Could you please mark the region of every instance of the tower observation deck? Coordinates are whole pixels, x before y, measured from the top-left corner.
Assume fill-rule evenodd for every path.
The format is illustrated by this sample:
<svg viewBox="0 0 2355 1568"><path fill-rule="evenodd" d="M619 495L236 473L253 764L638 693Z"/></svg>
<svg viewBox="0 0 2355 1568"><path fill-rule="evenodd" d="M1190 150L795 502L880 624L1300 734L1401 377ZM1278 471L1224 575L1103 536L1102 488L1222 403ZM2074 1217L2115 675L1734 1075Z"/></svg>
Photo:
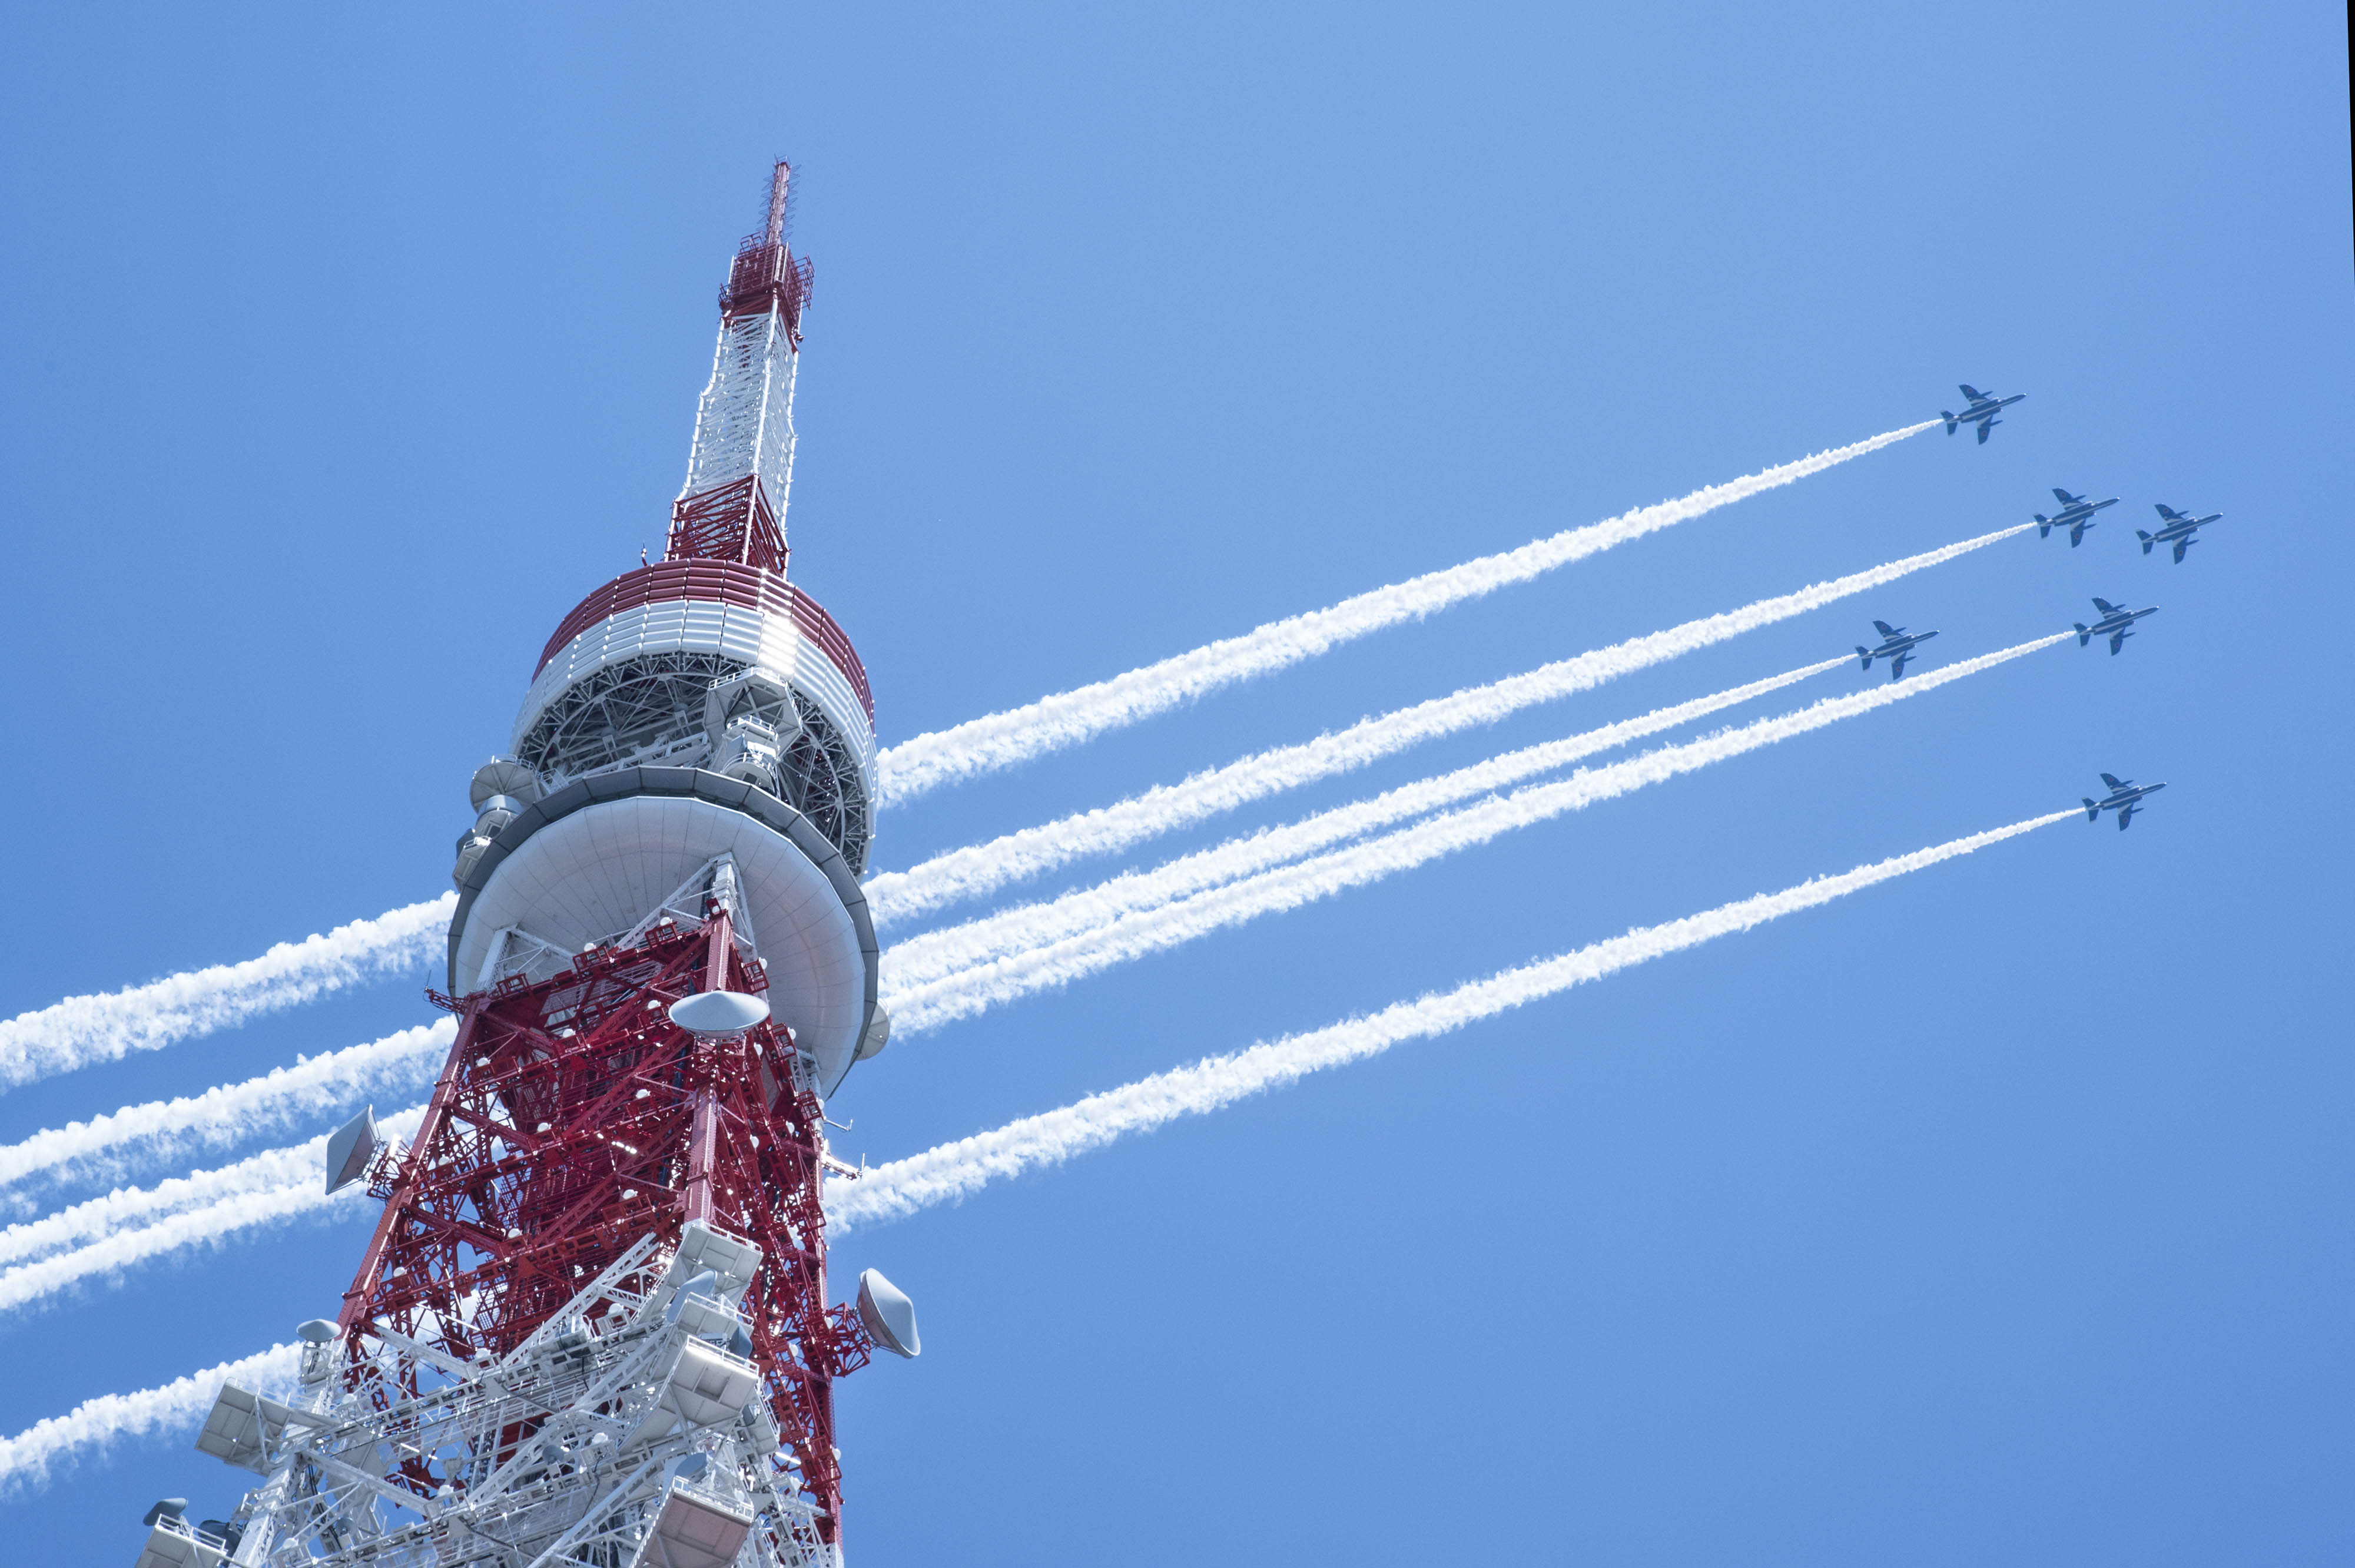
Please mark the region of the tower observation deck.
<svg viewBox="0 0 2355 1568"><path fill-rule="evenodd" d="M790 411L813 269L787 244L791 169L776 164L762 228L739 244L721 296L718 347L663 557L589 593L548 639L504 750L475 773L453 875L458 890L441 1003L458 1017L458 1037L411 1145L383 1142L367 1114L330 1142L329 1189L363 1179L386 1205L338 1314L305 1324L302 1387L290 1402L225 1387L197 1446L266 1477L226 1521L156 1516L140 1568L335 1564L609 1568L839 1563L842 1490L831 1384L882 1349L915 1354L913 1307L872 1270L848 1303L828 1306L821 1190L826 1176L856 1177L826 1150L823 1100L887 1040L872 923L861 891L876 801L872 693L852 644L825 609L788 581L785 518L795 443Z"/></svg>

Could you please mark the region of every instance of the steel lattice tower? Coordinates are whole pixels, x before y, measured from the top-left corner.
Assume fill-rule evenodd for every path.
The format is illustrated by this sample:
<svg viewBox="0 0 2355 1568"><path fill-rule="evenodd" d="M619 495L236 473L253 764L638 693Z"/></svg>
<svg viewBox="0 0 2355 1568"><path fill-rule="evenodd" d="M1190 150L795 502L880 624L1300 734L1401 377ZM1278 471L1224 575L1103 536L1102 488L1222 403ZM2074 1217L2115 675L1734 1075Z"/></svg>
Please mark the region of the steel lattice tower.
<svg viewBox="0 0 2355 1568"><path fill-rule="evenodd" d="M823 1099L889 1036L877 999L878 948L858 881L872 837L872 697L852 645L823 609L787 582L783 520L794 451L791 404L812 268L786 244L791 169L776 164L763 228L741 242L721 296L719 338L664 557L591 592L549 640L505 752L474 775L475 824L459 841L446 993L459 1031L412 1145L381 1146L367 1115L331 1144L329 1184L365 1179L386 1204L337 1318L308 1323L301 1392L290 1402L225 1388L198 1446L268 1477L228 1522L155 1519L142 1568L346 1563L605 1567L839 1563L842 1489L831 1387L876 1349L916 1349L907 1299L870 1271L854 1305L828 1306L821 1190L829 1170Z"/></svg>

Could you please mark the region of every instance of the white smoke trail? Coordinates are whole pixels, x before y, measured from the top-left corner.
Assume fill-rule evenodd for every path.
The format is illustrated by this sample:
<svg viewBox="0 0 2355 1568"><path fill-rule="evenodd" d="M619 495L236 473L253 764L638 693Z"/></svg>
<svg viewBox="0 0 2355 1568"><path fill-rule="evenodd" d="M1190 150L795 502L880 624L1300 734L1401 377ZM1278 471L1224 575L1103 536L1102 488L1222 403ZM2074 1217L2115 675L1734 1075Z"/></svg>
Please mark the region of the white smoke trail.
<svg viewBox="0 0 2355 1568"><path fill-rule="evenodd" d="M457 896L453 892L289 944L279 944L259 958L179 974L112 993L71 997L0 1023L0 1090L198 1036L423 962L443 944Z"/></svg>
<svg viewBox="0 0 2355 1568"><path fill-rule="evenodd" d="M1735 902L1665 924L1639 928L1566 955L1508 970L1446 993L1393 1005L1380 1012L1202 1061L869 1170L856 1181L831 1187L826 1198L829 1221L838 1230L900 1218L940 1202L958 1200L990 1182L1061 1162L1132 1133L1150 1130L1180 1115L1205 1113L1317 1071L1371 1056L1403 1041L1444 1033L1642 963L1826 903L1855 891L2072 817L2074 810L2062 810Z"/></svg>
<svg viewBox="0 0 2355 1568"><path fill-rule="evenodd" d="M326 1134L302 1143L263 1151L227 1166L158 1181L151 1187L122 1188L32 1221L13 1224L0 1231L0 1263L13 1263L153 1224L167 1217L208 1209L227 1199L296 1186L324 1189ZM421 1120L425 1107L417 1104L378 1118L379 1130L389 1136L409 1136Z"/></svg>
<svg viewBox="0 0 2355 1568"><path fill-rule="evenodd" d="M58 1463L103 1450L122 1439L158 1433L193 1430L204 1421L225 1381L281 1396L292 1387L299 1372L301 1345L281 1344L252 1356L221 1364L158 1387L127 1394L106 1395L86 1401L66 1415L44 1419L25 1431L0 1441L0 1493L45 1485Z"/></svg>
<svg viewBox="0 0 2355 1568"><path fill-rule="evenodd" d="M1046 902L1015 908L904 941L882 954L884 984L897 994L998 958L1100 928L1124 915L1157 907L1387 827L1565 766L1590 755L1670 729L1844 665L1844 656L1553 741L1527 747L1186 856L1149 870L1129 872Z"/></svg>
<svg viewBox="0 0 2355 1568"><path fill-rule="evenodd" d="M2074 632L2060 634L1811 707L1515 792L1355 846L1233 881L1190 898L1120 918L1094 931L1025 951L887 997L896 1035L914 1033L981 1012L989 1007L1192 940L1214 930L1294 907L1393 874L1510 831L1926 692L1991 667L2066 641Z"/></svg>
<svg viewBox="0 0 2355 1568"><path fill-rule="evenodd" d="M1227 685L1280 669L1391 624L1423 617L1769 489L1788 484L1934 427L1931 420L1885 433L1491 555L1360 594L1327 608L1274 622L1108 679L911 739L878 755L879 791L886 802L902 803L937 787L1082 741L1100 732L1135 722Z"/></svg>
<svg viewBox="0 0 2355 1568"><path fill-rule="evenodd" d="M873 917L879 927L1054 869L1083 856L1114 852L1270 795L1331 776L1423 741L1499 720L1521 709L1583 691L1606 681L1851 596L2029 530L2026 523L1543 666L1528 673L1365 720L1337 733L1259 753L1118 803L943 854L908 869L874 876L864 884Z"/></svg>
<svg viewBox="0 0 2355 1568"><path fill-rule="evenodd" d="M221 1147L259 1131L349 1104L357 1094L374 1087L403 1087L432 1080L455 1036L455 1019L445 1019L270 1071L253 1079L209 1089L199 1094L127 1106L113 1113L38 1132L14 1145L0 1146L0 1187L34 1176L74 1174L136 1143L141 1157L155 1157L191 1147Z"/></svg>

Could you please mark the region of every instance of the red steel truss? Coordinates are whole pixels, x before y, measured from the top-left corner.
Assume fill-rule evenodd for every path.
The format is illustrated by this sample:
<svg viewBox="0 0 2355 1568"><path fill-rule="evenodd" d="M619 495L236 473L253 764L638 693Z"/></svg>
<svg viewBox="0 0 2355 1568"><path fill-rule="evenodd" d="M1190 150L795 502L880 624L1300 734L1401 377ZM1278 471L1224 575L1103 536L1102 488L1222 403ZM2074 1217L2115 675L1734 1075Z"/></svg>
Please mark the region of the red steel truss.
<svg viewBox="0 0 2355 1568"><path fill-rule="evenodd" d="M835 1445L831 1381L865 1364L873 1348L852 1307L827 1310L821 1194L822 1111L784 1029L766 1022L738 1040L695 1037L669 1022L668 1004L703 990L765 991L765 974L735 943L729 915L716 905L700 927L665 922L640 942L582 954L566 973L535 985L515 979L460 1002L435 997L460 1016L459 1033L412 1147L375 1189L388 1202L343 1307L339 1324L356 1351L385 1328L463 1360L508 1351L649 1231L672 1243L695 1218L757 1243L763 1262L742 1303L778 1430L828 1541L837 1539L841 1478ZM447 1478L413 1458L387 1478L429 1495ZM420 1392L386 1386L373 1391L381 1408Z"/></svg>
<svg viewBox="0 0 2355 1568"><path fill-rule="evenodd" d="M681 497L675 505L666 547L665 561L694 560L724 560L764 569L782 575L786 571L789 550L776 516L757 473Z"/></svg>

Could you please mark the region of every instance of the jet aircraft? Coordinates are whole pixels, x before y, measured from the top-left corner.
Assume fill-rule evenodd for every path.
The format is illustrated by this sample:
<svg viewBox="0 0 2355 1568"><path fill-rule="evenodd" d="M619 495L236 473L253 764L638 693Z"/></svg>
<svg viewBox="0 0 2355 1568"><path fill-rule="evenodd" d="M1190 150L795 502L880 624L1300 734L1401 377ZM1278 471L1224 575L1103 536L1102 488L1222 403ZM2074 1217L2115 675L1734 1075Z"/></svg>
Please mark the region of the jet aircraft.
<svg viewBox="0 0 2355 1568"><path fill-rule="evenodd" d="M1961 384L1958 389L1970 402L1961 413L1941 411L1947 432L1951 437L1962 423L1977 423L1979 444L1986 444L1992 426L2002 421L1996 417L1999 411L2024 399L2026 394L1999 397L1992 393L1982 392L1966 384Z"/></svg>
<svg viewBox="0 0 2355 1568"><path fill-rule="evenodd" d="M2108 635L2113 656L2121 651L2124 640L2135 634L2129 629L2134 622L2158 611L2157 606L2129 611L2097 596L2092 601L2103 617L2091 626L2082 623L2075 624L2082 647L2089 645L2097 636Z"/></svg>
<svg viewBox="0 0 2355 1568"><path fill-rule="evenodd" d="M2163 504L2155 504L2155 508L2162 521L2162 527L2155 532L2136 531L2142 543L2142 552L2148 556L2156 544L2173 542L2173 560L2180 565L2190 545L2197 542L2195 536L2197 529L2222 517L2222 513L2195 517L2178 513Z"/></svg>
<svg viewBox="0 0 2355 1568"><path fill-rule="evenodd" d="M2048 538L2054 528L2067 528L2072 549L2080 545L2084 532L2094 525L2093 519L2096 512L2118 502L2116 497L2089 504L2083 496L2073 496L2060 487L2054 487L2052 493L2061 505L2061 510L2050 517L2041 514L2033 514L2041 538Z"/></svg>
<svg viewBox="0 0 2355 1568"><path fill-rule="evenodd" d="M2099 802L2091 797L2081 797L2087 810L2089 822L2097 822L2102 810L2113 809L2118 812L2117 821L2121 832L2127 827L2133 816L2142 808L2145 797L2167 787L2164 782L2145 785L2137 785L2131 781L2104 772L2100 776L2112 792Z"/></svg>
<svg viewBox="0 0 2355 1568"><path fill-rule="evenodd" d="M1939 635L1936 631L1909 635L1902 628L1876 619L1873 624L1883 638L1882 644L1877 648L1869 649L1859 645L1856 650L1862 659L1862 668L1869 670L1875 657L1887 657L1891 663L1891 680L1901 679L1904 666L1913 656L1917 645Z"/></svg>

